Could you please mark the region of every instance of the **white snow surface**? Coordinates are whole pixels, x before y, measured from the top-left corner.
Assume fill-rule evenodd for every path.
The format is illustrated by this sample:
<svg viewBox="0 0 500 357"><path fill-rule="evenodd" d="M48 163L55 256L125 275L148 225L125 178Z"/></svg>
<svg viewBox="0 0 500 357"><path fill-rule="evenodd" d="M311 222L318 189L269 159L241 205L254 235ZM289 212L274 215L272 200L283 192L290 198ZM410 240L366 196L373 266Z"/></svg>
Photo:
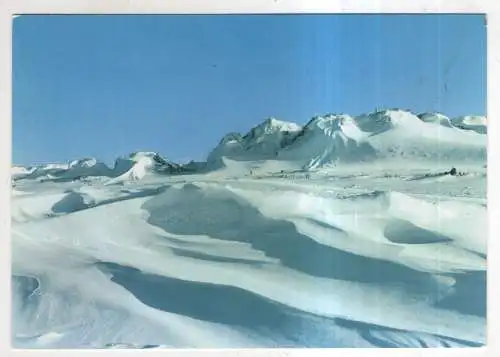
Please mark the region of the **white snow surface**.
<svg viewBox="0 0 500 357"><path fill-rule="evenodd" d="M290 142L303 128L299 125L294 123L286 122L273 118L268 118L262 123L254 128L246 135L242 136L238 133L230 133L223 137L219 144L209 155L207 160L212 166L216 167L220 166L223 157L236 158L241 160L270 159L276 157L278 153L285 143Z"/></svg>
<svg viewBox="0 0 500 357"><path fill-rule="evenodd" d="M452 124L455 126L463 129L470 130L483 134L487 134L487 122L486 117L482 116L474 116L468 115L470 116L461 116L451 119Z"/></svg>
<svg viewBox="0 0 500 357"><path fill-rule="evenodd" d="M450 118L440 113L423 113L418 116L421 120L425 122L438 124L447 127L453 127L452 122L451 124Z"/></svg>
<svg viewBox="0 0 500 357"><path fill-rule="evenodd" d="M157 174L163 171L168 173L170 169L182 168L182 166L168 161L154 152L143 152L139 151L122 157L117 158L113 168L108 167L105 163L101 162L94 158L84 158L71 161L67 164L48 164L25 167L21 166L13 166L11 170L12 179L15 181L23 179L36 180L44 182L59 182L82 181L86 182L99 181L106 182L106 184L121 184L128 181L137 181L143 179L145 176ZM189 167L194 165L192 162L184 166Z"/></svg>
<svg viewBox="0 0 500 357"><path fill-rule="evenodd" d="M208 165L214 169L224 167L225 160L240 161L277 160L286 161L302 169L313 170L331 167L357 165L363 162L364 168L369 164L377 166L386 165L390 162L402 163L409 160L422 166L447 168L451 165L467 165L486 160L486 119L482 117L467 116L452 120L439 113L427 113L418 115L402 110L386 110L354 117L344 114L331 114L315 117L303 127L290 123L279 122L279 125L270 125L268 120L243 137L237 133L233 133L223 138L219 144L208 156Z"/></svg>
<svg viewBox="0 0 500 357"><path fill-rule="evenodd" d="M14 171L25 176L18 178L12 196L12 343L15 348L182 348L315 347L474 347L486 344L486 296L487 230L485 136L474 131L444 126L401 111L388 111L369 116L328 115L315 118L302 128L270 119L245 139L235 134L226 138L212 154L217 169L193 174L159 175L152 172L154 153L137 153L118 159L112 173L101 180L39 180L29 176L38 170L79 170L95 168L99 161L87 158L61 167ZM448 168L462 154L461 176L448 175L441 167ZM275 157L264 151L279 148L266 142L288 142ZM248 146L247 155L227 148L230 142ZM388 155L398 146L403 157Z"/></svg>

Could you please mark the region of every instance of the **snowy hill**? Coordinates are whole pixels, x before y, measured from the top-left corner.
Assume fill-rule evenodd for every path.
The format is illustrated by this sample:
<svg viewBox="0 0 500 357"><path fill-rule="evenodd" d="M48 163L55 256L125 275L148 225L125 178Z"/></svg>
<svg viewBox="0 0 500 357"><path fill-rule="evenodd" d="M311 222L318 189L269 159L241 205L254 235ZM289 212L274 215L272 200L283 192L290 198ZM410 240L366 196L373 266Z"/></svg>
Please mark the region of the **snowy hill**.
<svg viewBox="0 0 500 357"><path fill-rule="evenodd" d="M61 164L52 163L48 164L44 164L34 165L26 167L22 166L13 166L11 170L12 178L15 179L27 178L34 179L41 178L55 174L64 172L68 169L69 165L67 164Z"/></svg>
<svg viewBox="0 0 500 357"><path fill-rule="evenodd" d="M259 125L251 129L250 132L243 136L238 133L230 133L224 136L217 147L208 155L207 162L213 167L221 165L221 158L226 157L233 160L241 160L245 161L270 159L275 158L280 150L290 144L295 137L303 129L299 125L292 123L281 121L274 118L269 118Z"/></svg>
<svg viewBox="0 0 500 357"><path fill-rule="evenodd" d="M421 120L425 122L438 124L447 127L453 127L452 122L451 124L450 118L440 113L422 113L417 116L421 119Z"/></svg>
<svg viewBox="0 0 500 357"><path fill-rule="evenodd" d="M440 123L422 121L416 116L406 111L387 111L375 114L375 118L379 120L381 125L371 132L368 141L377 153L377 160L404 160L407 165L442 165L448 167L455 165L471 165L483 163L486 159L487 140L485 136L452 127L444 126ZM362 130L369 121L363 117L356 119Z"/></svg>
<svg viewBox="0 0 500 357"><path fill-rule="evenodd" d="M427 113L416 115L410 112L396 109L380 111L355 117L342 114L332 114L315 117L303 127L297 124L267 120L244 136L236 133L227 134L209 155L208 162L213 168L220 167L222 163L241 161L277 160L296 164L296 168L316 169L344 164L372 163L378 165L390 165L394 162L405 160L406 164L418 167L424 165L449 167L458 163L469 165L484 161L486 157L486 135L476 135L486 133L485 126L479 131L480 123L486 123L477 117L464 117L452 121L440 113Z"/></svg>
<svg viewBox="0 0 500 357"><path fill-rule="evenodd" d="M328 115L326 116L313 118L304 128L298 137L287 147L280 153L279 157L286 160L305 162L307 168L315 168L330 164L344 161L351 162L359 162L373 159L376 153L366 140L368 135L360 129L355 121L352 117L345 115Z"/></svg>
<svg viewBox="0 0 500 357"><path fill-rule="evenodd" d="M192 162L182 165L168 161L155 152L137 152L117 159L112 169L92 158L76 160L67 164L54 164L31 167L12 167L12 179L36 179L46 181L58 181L82 179L110 179L110 184L143 179L146 175L163 174L198 173L223 169L239 172L259 167L269 171L325 170L347 165L353 169L359 167L366 170L372 167L388 167L397 166L404 162L407 167L448 170L451 166L471 167L484 165L486 158L486 118L478 116L464 116L451 119L440 113L424 113L417 115L407 111L395 109L375 112L354 117L344 114L330 114L314 117L304 126L271 118L251 129L247 134L233 133L226 134L208 155L206 162Z"/></svg>
<svg viewBox="0 0 500 357"><path fill-rule="evenodd" d="M140 180L149 174L160 173L177 173L182 171L181 165L176 164L165 159L155 152L136 152L124 157L118 158L115 162L112 177L115 177L109 182L111 183Z"/></svg>
<svg viewBox="0 0 500 357"><path fill-rule="evenodd" d="M13 181L17 181L23 179L34 179L45 182L49 181L54 182L60 182L80 180L94 180L107 181L109 183L115 183L140 180L147 175L156 174L176 174L184 172L191 172L201 167L200 165L193 162L184 165L180 165L167 160L155 152L136 152L122 157L117 158L113 168L108 167L105 163L100 162L94 158L85 158L70 161L68 164L50 164L26 167L20 166L13 166L11 172Z"/></svg>
<svg viewBox="0 0 500 357"><path fill-rule="evenodd" d="M487 122L486 117L482 116L460 116L455 118L451 119L452 124L459 128L467 130L471 130L481 134L487 134Z"/></svg>

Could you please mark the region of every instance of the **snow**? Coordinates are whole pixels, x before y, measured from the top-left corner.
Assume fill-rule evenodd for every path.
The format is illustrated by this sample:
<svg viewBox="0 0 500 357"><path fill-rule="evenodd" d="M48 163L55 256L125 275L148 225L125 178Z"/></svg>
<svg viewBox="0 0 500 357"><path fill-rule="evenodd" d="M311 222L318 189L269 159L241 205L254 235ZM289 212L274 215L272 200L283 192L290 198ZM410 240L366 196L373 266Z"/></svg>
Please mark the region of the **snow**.
<svg viewBox="0 0 500 357"><path fill-rule="evenodd" d="M130 180L135 181L140 180L149 173L153 171L154 163L153 158L149 155L134 154L127 158L121 158L117 159L114 169L114 177L106 183L108 184L125 182Z"/></svg>
<svg viewBox="0 0 500 357"><path fill-rule="evenodd" d="M454 126L467 130L471 130L481 134L487 134L487 122L486 117L482 116L473 116L467 115L469 116L461 116L451 119Z"/></svg>
<svg viewBox="0 0 500 357"><path fill-rule="evenodd" d="M207 161L214 168L219 167L224 164L222 158L226 157L230 159L250 160L267 159L271 159L277 156L279 150L291 142L302 129L300 125L293 123L281 121L274 118L268 118L261 124L251 129L251 131L244 136L238 133L230 133L223 137L219 144L209 155Z"/></svg>
<svg viewBox="0 0 500 357"><path fill-rule="evenodd" d="M280 157L285 159L296 160L307 162L306 169L312 169L341 161L359 161L366 160L375 154L372 147L366 142L366 135L357 125L353 118L345 115L332 115L324 117L317 117L310 121L304 129L303 135L299 138L284 151Z"/></svg>
<svg viewBox="0 0 500 357"><path fill-rule="evenodd" d="M386 110L354 117L344 114L331 114L315 117L303 127L290 123L268 120L250 131L244 136L234 133L224 137L219 144L208 156L208 165L213 169L225 169L227 160L243 162L249 161L276 160L293 163L297 169L310 170L363 163L366 169L368 163L378 166L385 165L390 161L400 165L408 160L426 167L439 167L443 169L460 164L466 165L485 160L487 143L485 131L465 129L463 125L454 126L448 118L438 113L426 113L419 116L405 110ZM469 124L472 119L462 121Z"/></svg>
<svg viewBox="0 0 500 357"><path fill-rule="evenodd" d="M440 113L423 113L419 115L418 116L421 120L425 122L438 124L447 127L453 127L452 122L451 124L450 118Z"/></svg>
<svg viewBox="0 0 500 357"><path fill-rule="evenodd" d="M191 162L185 165L181 165L171 162L154 152L143 152L139 151L116 159L114 167L112 168L94 158L84 158L70 161L68 164L51 164L28 167L19 166L15 166L11 169L13 182L23 179L33 179L45 182L67 182L74 181L87 182L100 181L109 184L122 184L128 181L137 181L143 179L146 175L179 173L186 171L192 171L199 168L199 163Z"/></svg>
<svg viewBox="0 0 500 357"><path fill-rule="evenodd" d="M11 171L11 175L14 177L28 174L32 172L35 168L33 167L29 168L21 166L12 166Z"/></svg>
<svg viewBox="0 0 500 357"><path fill-rule="evenodd" d="M117 159L114 167L102 176L95 176L102 167L97 159L81 159L56 167L12 168L18 176L12 196L12 344L18 348L197 348L298 347L472 347L486 344L486 301L487 227L485 148L486 135L474 131L445 126L403 111L385 111L358 117L335 113L316 117L303 127L270 119L244 136L233 134L226 136L211 154L212 164L190 163L191 172L162 173L159 168L180 168L152 152L137 152ZM80 176L77 180L37 180L36 171L43 176L49 172L57 178ZM463 176L453 176L443 170L449 170L454 163ZM401 155L392 155L390 149L397 147Z"/></svg>

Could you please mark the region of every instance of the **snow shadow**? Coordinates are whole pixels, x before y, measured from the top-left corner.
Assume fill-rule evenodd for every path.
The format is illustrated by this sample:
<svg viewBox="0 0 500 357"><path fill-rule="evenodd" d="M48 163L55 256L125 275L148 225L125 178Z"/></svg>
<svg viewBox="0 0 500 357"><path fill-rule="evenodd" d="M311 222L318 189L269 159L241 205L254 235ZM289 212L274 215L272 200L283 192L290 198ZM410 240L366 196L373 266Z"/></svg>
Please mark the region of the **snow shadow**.
<svg viewBox="0 0 500 357"><path fill-rule="evenodd" d="M134 268L108 262L95 263L101 270L112 274L111 280L128 290L141 302L156 309L214 323L229 325L233 327L262 334L281 347L290 346L338 347L335 336L329 332L331 327L335 325L335 320L319 316L312 315L272 301L266 298L243 289L230 286L180 280L174 278L146 273Z"/></svg>
<svg viewBox="0 0 500 357"><path fill-rule="evenodd" d="M265 266L266 262L258 260L239 258L224 257L218 256L196 251L192 251L188 249L169 247L176 255L191 258L210 261L219 262L226 262L242 264L250 265L255 266Z"/></svg>
<svg viewBox="0 0 500 357"><path fill-rule="evenodd" d="M476 271L474 272L468 272L461 274L457 274L453 276L456 280L456 282L453 288L453 293L438 302L435 306L450 310L458 311L464 314L477 315L475 316L486 317L487 311L487 271Z"/></svg>
<svg viewBox="0 0 500 357"><path fill-rule="evenodd" d="M383 348L424 348L447 347L479 347L483 345L481 344L439 335L415 332L386 327L374 324L344 319L342 318L336 318L336 323L340 326L355 330L357 330L362 337L374 345Z"/></svg>
<svg viewBox="0 0 500 357"><path fill-rule="evenodd" d="M429 173L417 175L414 175L416 176L405 179L408 181L416 181L430 179L434 178L438 178L446 176L450 176L448 172L439 172L437 173Z"/></svg>
<svg viewBox="0 0 500 357"><path fill-rule="evenodd" d="M207 235L216 239L249 243L254 249L262 251L269 257L279 259L283 265L313 276L366 283L385 284L402 288L406 291L428 294L438 294L438 287L431 275L393 262L357 255L318 243L309 237L298 232L291 222L266 217L243 199L224 189L202 189L192 185L186 185L180 189L176 188L169 189L162 195L156 196L143 204L142 208L149 212L148 223L158 227L169 233L180 235ZM349 238L346 233L338 229L331 229L332 238Z"/></svg>
<svg viewBox="0 0 500 357"><path fill-rule="evenodd" d="M40 281L36 278L28 276L18 275L11 275L11 311L10 324L12 336L19 330L26 331L33 331L33 325L36 325L36 321L33 321L34 314L40 305L41 299L39 292L40 285Z"/></svg>
<svg viewBox="0 0 500 357"><path fill-rule="evenodd" d="M29 173L21 174L13 178L14 181L17 181L27 179L32 179L34 180L40 177L47 176L57 176L62 175L68 170L59 168L48 169L42 168L38 168L33 171Z"/></svg>
<svg viewBox="0 0 500 357"><path fill-rule="evenodd" d="M444 235L416 226L412 223L406 220L394 218L387 223L384 232L384 236L391 241L395 243L410 244L424 244L446 242L452 241L452 239Z"/></svg>
<svg viewBox="0 0 500 357"><path fill-rule="evenodd" d="M40 285L39 280L33 277L18 275L13 275L11 278L12 294L12 298L16 297L20 303L24 305L29 303L29 300L36 295L34 295Z"/></svg>
<svg viewBox="0 0 500 357"><path fill-rule="evenodd" d="M90 208L118 202L133 199L157 195L163 192L168 186L168 185L155 188L139 189L135 191L129 191L127 195L100 201L96 201L90 196L84 193L76 191L72 191L59 201L54 204L51 209L54 214L66 214L75 212ZM121 192L124 193L123 189Z"/></svg>
<svg viewBox="0 0 500 357"><path fill-rule="evenodd" d="M52 212L58 214L69 213L85 209L91 207L96 203L89 201L86 195L76 192L70 192L59 201L55 203L52 207Z"/></svg>

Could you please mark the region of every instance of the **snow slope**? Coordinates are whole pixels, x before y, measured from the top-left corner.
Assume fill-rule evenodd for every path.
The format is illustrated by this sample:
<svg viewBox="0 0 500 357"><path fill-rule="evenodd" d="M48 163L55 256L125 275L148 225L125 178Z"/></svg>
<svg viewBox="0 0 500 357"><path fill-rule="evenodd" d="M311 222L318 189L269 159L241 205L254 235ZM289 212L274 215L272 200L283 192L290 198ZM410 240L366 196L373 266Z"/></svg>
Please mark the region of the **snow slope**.
<svg viewBox="0 0 500 357"><path fill-rule="evenodd" d="M313 177L309 180L269 178L218 178L207 175L149 176L125 186L94 184L90 186L66 182L50 185L28 180L20 181L16 189L26 194L12 197L13 345L26 348L167 347L422 347L478 346L485 343L486 301L486 219L485 176L413 179L401 177L351 176Z"/></svg>
<svg viewBox="0 0 500 357"><path fill-rule="evenodd" d="M190 163L184 166L169 161L154 152L140 152L140 151L116 159L113 169L93 158L86 158L74 160L66 164L53 164L34 166L30 167L16 166L12 167L12 177L14 181L22 179L34 179L43 181L58 182L64 182L80 180L87 181L107 181L109 184L140 180L150 174L166 173L168 174L192 171L196 163Z"/></svg>
<svg viewBox="0 0 500 357"><path fill-rule="evenodd" d="M307 162L307 168L316 168L332 163L345 161L349 162L364 161L369 160L374 158L376 154L374 150L366 140L367 134L360 129L355 121L352 117L345 115L330 115L323 117L317 117L311 120L305 127L303 132L300 137L296 138L293 143L282 152L280 157L294 161Z"/></svg>
<svg viewBox="0 0 500 357"><path fill-rule="evenodd" d="M13 168L16 178L11 201L12 241L12 344L18 348L230 348L261 347L472 347L486 345L486 271L487 267L486 134L440 124L442 120L394 110L353 117L344 114L317 116L303 127L271 119L244 135L228 134L210 154L208 162L176 165L151 152L137 152L117 159L113 168L105 168L95 159L80 159L65 165ZM454 164L466 169L464 175L452 175L442 170Z"/></svg>
<svg viewBox="0 0 500 357"><path fill-rule="evenodd" d="M486 161L487 140L486 136L463 130L421 121L416 115L403 111L386 111L378 114L376 118L380 120L380 124L368 130L371 134L368 140L370 144L377 151L377 159L404 160L407 165L426 166L431 166L436 164L445 168L453 166L473 165L478 162ZM362 117L356 119L361 128L365 129L370 121Z"/></svg>
<svg viewBox="0 0 500 357"><path fill-rule="evenodd" d="M279 122L275 126L266 121L257 128L271 128L267 131L254 129L244 137L238 134L233 133L223 138L217 147L209 154L208 163L214 169L222 167L227 160L244 162L274 159L295 164L295 168L308 170L363 163L364 168L370 167L367 163L378 165L400 165L404 162L414 167L440 167L444 170L456 165L472 165L479 160L484 161L486 157L486 127L479 131L476 126L479 117L463 117L459 124L457 120L452 121L440 113L425 113L418 116L409 111L397 110L386 110L354 117L343 114L331 114L314 118L302 128L292 123Z"/></svg>
<svg viewBox="0 0 500 357"><path fill-rule="evenodd" d="M440 113L423 113L418 115L419 118L423 121L429 123L433 123L441 125L447 127L453 127L452 122L451 124L450 118Z"/></svg>
<svg viewBox="0 0 500 357"><path fill-rule="evenodd" d="M482 116L459 116L451 120L454 126L467 130L471 130L481 134L487 134L487 124L486 117Z"/></svg>
<svg viewBox="0 0 500 357"><path fill-rule="evenodd" d="M274 118L269 118L242 137L239 133L230 133L224 136L217 147L208 155L207 162L213 167L220 167L223 163L222 157L231 159L242 160L246 161L268 159L274 158L282 148L289 144L302 129L299 125L292 123L281 121Z"/></svg>
<svg viewBox="0 0 500 357"><path fill-rule="evenodd" d="M42 165L36 165L27 167L19 166L14 166L11 171L12 177L14 180L19 179L37 179L51 177L66 172L70 166L67 164L44 164Z"/></svg>

